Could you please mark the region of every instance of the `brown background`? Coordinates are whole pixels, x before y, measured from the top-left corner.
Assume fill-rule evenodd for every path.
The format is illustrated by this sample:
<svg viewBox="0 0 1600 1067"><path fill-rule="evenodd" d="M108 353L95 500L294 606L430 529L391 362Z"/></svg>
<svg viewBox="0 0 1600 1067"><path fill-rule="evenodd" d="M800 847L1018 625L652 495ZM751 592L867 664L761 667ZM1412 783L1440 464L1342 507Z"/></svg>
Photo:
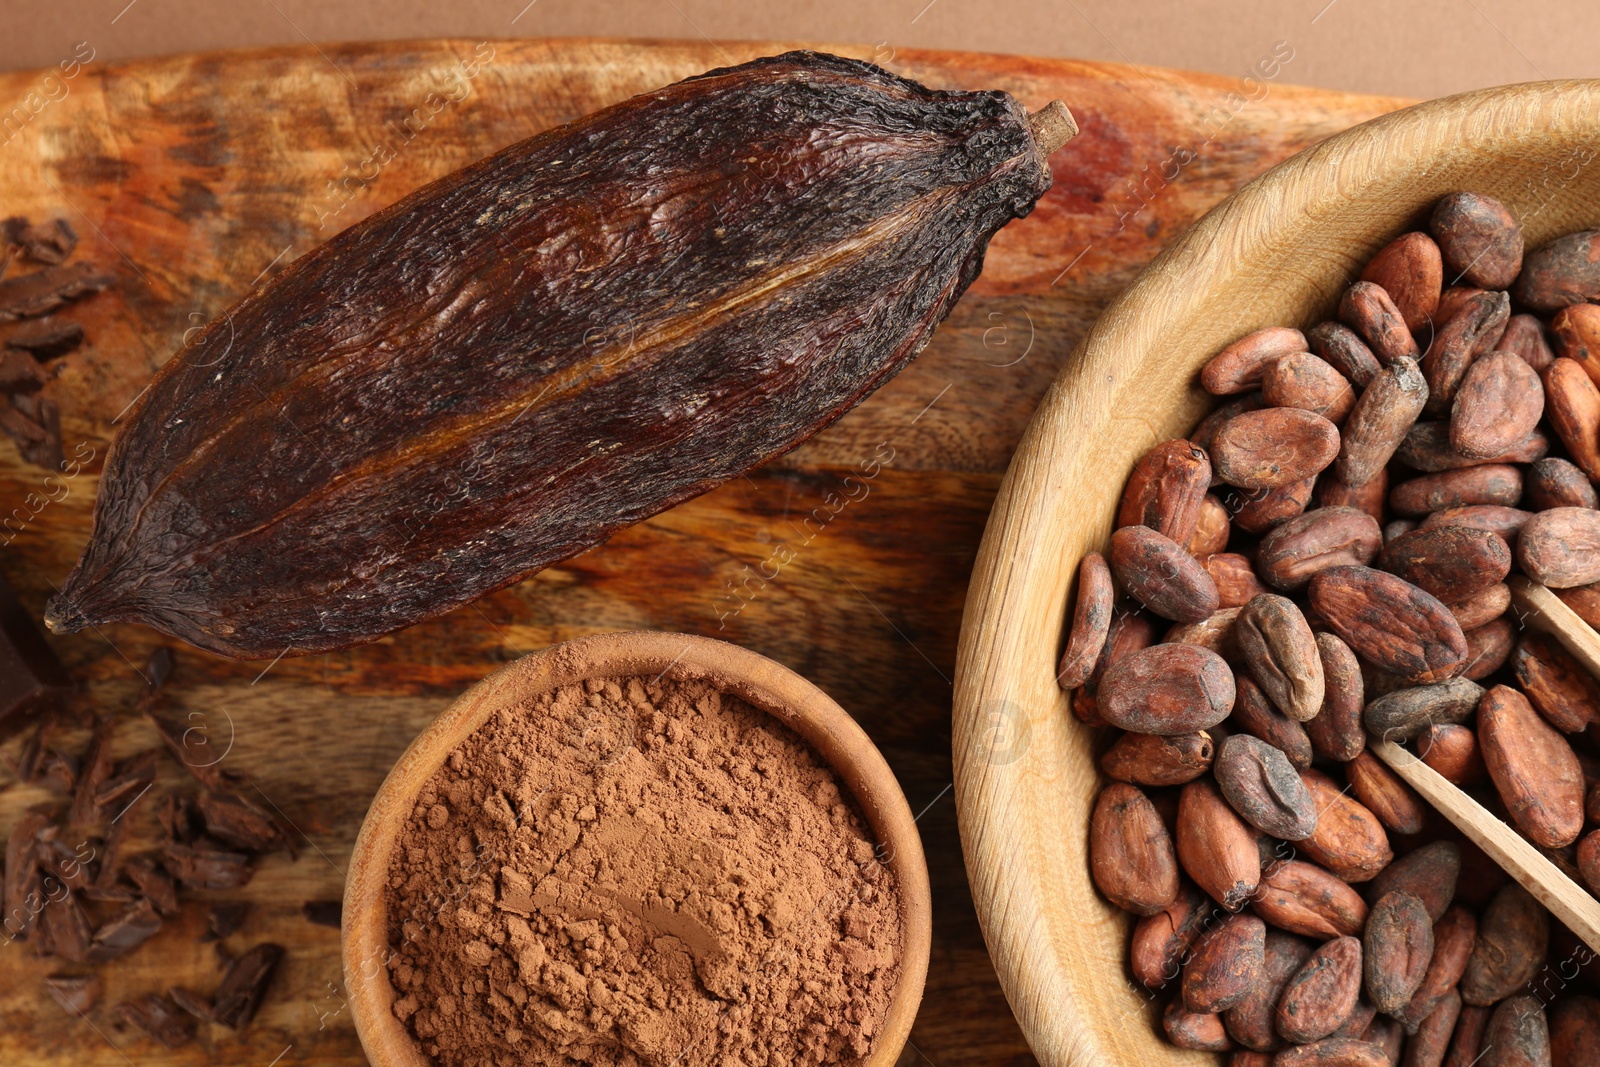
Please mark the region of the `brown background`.
<svg viewBox="0 0 1600 1067"><path fill-rule="evenodd" d="M1222 74L1241 74L1280 39L1295 48L1285 81L1348 90L1428 98L1480 86L1545 78L1600 76L1600 5L1591 0L1020 0L546 0L376 0L340 4L329 0L74 0L6 0L8 24L0 51L0 70L52 65L87 40L101 61L234 46L446 36L487 37L584 35L683 38L808 40L881 44L884 48L939 47L1150 64Z"/></svg>

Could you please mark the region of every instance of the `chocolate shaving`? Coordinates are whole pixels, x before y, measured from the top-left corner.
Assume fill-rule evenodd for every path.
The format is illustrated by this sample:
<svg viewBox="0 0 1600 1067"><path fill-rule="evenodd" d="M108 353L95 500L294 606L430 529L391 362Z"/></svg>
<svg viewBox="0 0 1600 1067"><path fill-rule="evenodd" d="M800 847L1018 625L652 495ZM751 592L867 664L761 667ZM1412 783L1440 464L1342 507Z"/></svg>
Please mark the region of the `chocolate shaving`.
<svg viewBox="0 0 1600 1067"><path fill-rule="evenodd" d="M271 815L244 798L234 794L208 791L201 793L198 804L208 833L226 843L251 852L266 852L288 843L287 838Z"/></svg>
<svg viewBox="0 0 1600 1067"><path fill-rule="evenodd" d="M306 920L314 924L339 929L342 924L342 899L306 901L302 906L302 913Z"/></svg>
<svg viewBox="0 0 1600 1067"><path fill-rule="evenodd" d="M46 223L30 224L26 220L15 217L7 220L7 235L8 243L21 246L25 256L36 262L52 265L64 263L78 244L78 237L74 229L65 218L57 218Z"/></svg>
<svg viewBox="0 0 1600 1067"><path fill-rule="evenodd" d="M119 1004L116 1011L126 1021L169 1048L178 1048L193 1040L195 1021L168 998L158 994L148 994Z"/></svg>
<svg viewBox="0 0 1600 1067"><path fill-rule="evenodd" d="M3 924L5 932L14 938L23 939L33 927L43 901L41 873L37 865L38 835L51 821L42 813L32 810L23 814L14 826L6 848L4 895L5 914Z"/></svg>
<svg viewBox="0 0 1600 1067"><path fill-rule="evenodd" d="M208 789L223 790L227 789L227 780L218 766L203 732L182 724L166 716L147 709L146 717L154 726L173 758L198 781ZM191 730L195 730L200 740L191 745L189 738Z"/></svg>
<svg viewBox="0 0 1600 1067"><path fill-rule="evenodd" d="M42 750L42 737L45 723L42 719L36 726L33 732L24 742L15 758L8 757L8 762L19 781L35 782Z"/></svg>
<svg viewBox="0 0 1600 1067"><path fill-rule="evenodd" d="M95 802L95 796L113 775L114 769L110 751L114 723L110 720L96 717L93 736L79 776L76 795L67 821L74 825L87 826L99 822L101 813Z"/></svg>
<svg viewBox="0 0 1600 1067"><path fill-rule="evenodd" d="M59 409L54 402L36 394L15 394L10 397L10 406L44 434L41 440L26 442L18 441L19 451L26 462L53 470L61 470L65 459L61 441Z"/></svg>
<svg viewBox="0 0 1600 1067"><path fill-rule="evenodd" d="M74 893L83 891L93 884L97 873L95 854L86 841L76 847L60 839L62 827L52 824L40 832L37 838L36 861L42 870L56 877Z"/></svg>
<svg viewBox="0 0 1600 1067"><path fill-rule="evenodd" d="M282 946L264 942L254 947L233 961L225 975L213 999L213 1011L217 1021L231 1028L238 1029L248 1025L256 1013L274 972L284 953Z"/></svg>
<svg viewBox="0 0 1600 1067"><path fill-rule="evenodd" d="M251 857L247 854L214 847L203 838L194 845L173 843L166 845L163 852L165 865L180 882L191 888L221 890L239 888L247 884L252 876Z"/></svg>
<svg viewBox="0 0 1600 1067"><path fill-rule="evenodd" d="M30 780L37 782L55 782L64 792L71 793L75 790L78 776L79 766L76 758L58 749L53 748L38 758L33 775Z"/></svg>
<svg viewBox="0 0 1600 1067"><path fill-rule="evenodd" d="M44 362L69 353L81 345L85 336L81 323L57 321L47 317L21 322L4 340L8 347L29 352L36 361Z"/></svg>
<svg viewBox="0 0 1600 1067"><path fill-rule="evenodd" d="M203 943L218 942L232 935L242 926L250 910L249 901L216 903L211 907L208 918L208 931L199 939Z"/></svg>
<svg viewBox="0 0 1600 1067"><path fill-rule="evenodd" d="M161 929L161 921L149 899L140 898L95 932L88 956L90 962L101 963L126 955L155 935Z"/></svg>
<svg viewBox="0 0 1600 1067"><path fill-rule="evenodd" d="M98 1003L103 991L103 982L97 974L81 975L49 975L44 980L45 988L67 1014L76 1017L84 1015Z"/></svg>
<svg viewBox="0 0 1600 1067"><path fill-rule="evenodd" d="M63 896L48 900L41 914L42 922L54 954L71 962L84 963L90 959L92 933L89 921L77 894L69 891Z"/></svg>
<svg viewBox="0 0 1600 1067"><path fill-rule="evenodd" d="M0 321L42 315L56 309L69 301L103 290L113 281L111 276L98 270L92 263L79 262L69 265L53 266L28 274L0 281Z"/></svg>
<svg viewBox="0 0 1600 1067"><path fill-rule="evenodd" d="M201 834L202 828L199 812L191 798L175 793L169 793L164 796L158 815L164 834L169 841L185 845L193 843Z"/></svg>
<svg viewBox="0 0 1600 1067"><path fill-rule="evenodd" d="M10 404L2 404L0 408L0 431L4 432L18 444L19 449L35 443L44 441L47 436L45 428Z"/></svg>
<svg viewBox="0 0 1600 1067"><path fill-rule="evenodd" d="M153 855L142 855L130 859L124 866L124 873L145 897L149 899L155 911L164 918L172 918L180 912L176 886L172 877Z"/></svg>
<svg viewBox="0 0 1600 1067"><path fill-rule="evenodd" d="M197 1019L210 1022L217 1021L214 1012L212 1002L202 995L183 987L174 987L168 990L168 997L181 1008Z"/></svg>
<svg viewBox="0 0 1600 1067"><path fill-rule="evenodd" d="M37 361L26 352L13 348L0 349L0 393L10 394L37 391L43 388L45 379Z"/></svg>
<svg viewBox="0 0 1600 1067"><path fill-rule="evenodd" d="M115 772L95 793L94 802L97 808L106 813L115 812L118 820L131 804L154 782L156 775L157 750L149 749L126 758L117 765Z"/></svg>

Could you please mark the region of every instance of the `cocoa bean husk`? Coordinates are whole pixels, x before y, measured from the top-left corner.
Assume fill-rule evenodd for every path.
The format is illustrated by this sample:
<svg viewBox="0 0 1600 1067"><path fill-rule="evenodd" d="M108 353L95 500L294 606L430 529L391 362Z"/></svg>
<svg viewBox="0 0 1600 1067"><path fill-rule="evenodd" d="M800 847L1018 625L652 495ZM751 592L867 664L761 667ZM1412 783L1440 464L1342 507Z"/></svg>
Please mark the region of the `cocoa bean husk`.
<svg viewBox="0 0 1600 1067"><path fill-rule="evenodd" d="M1431 528L1422 527L1398 537L1384 546L1377 563L1380 567L1447 603L1460 601L1504 580L1512 567L1512 551L1505 539L1495 533L1460 525L1445 525Z"/></svg>
<svg viewBox="0 0 1600 1067"><path fill-rule="evenodd" d="M1600 510L1561 507L1538 512L1524 525L1517 544L1516 562L1528 576L1554 589L1585 585L1600 581Z"/></svg>
<svg viewBox="0 0 1600 1067"><path fill-rule="evenodd" d="M1201 371L1200 380L1203 388L1214 395L1230 395L1244 393L1257 388L1268 368L1280 357L1307 350L1307 340L1299 330L1283 327L1267 327L1250 333L1229 345L1205 364Z"/></svg>
<svg viewBox="0 0 1600 1067"><path fill-rule="evenodd" d="M1251 914L1240 913L1229 916L1198 940L1183 971L1181 994L1185 1010L1196 1013L1218 1013L1226 1011L1243 1001L1259 981L1264 962L1266 928L1261 919Z"/></svg>
<svg viewBox="0 0 1600 1067"><path fill-rule="evenodd" d="M1198 777L1211 768L1216 747L1208 733L1202 731L1194 733L1166 736L1131 733L1124 734L1101 756L1100 767L1112 779L1147 786L1168 786L1181 785Z"/></svg>
<svg viewBox="0 0 1600 1067"><path fill-rule="evenodd" d="M1146 526L1124 526L1112 534L1109 558L1110 569L1123 589L1155 614L1180 622L1198 622L1216 611L1220 605L1216 586L1203 566L1178 542Z"/></svg>
<svg viewBox="0 0 1600 1067"><path fill-rule="evenodd" d="M1218 428L1211 447L1211 460L1218 474L1227 484L1243 489L1276 489L1312 478L1333 462L1340 449L1340 432L1332 422L1320 415L1296 408L1265 408L1235 416Z"/></svg>
<svg viewBox="0 0 1600 1067"><path fill-rule="evenodd" d="M1057 681L1063 688L1073 689L1086 683L1105 648L1113 614L1115 593L1110 570L1103 556L1097 552L1088 552L1080 563L1076 599L1067 642L1058 667Z"/></svg>
<svg viewBox="0 0 1600 1067"><path fill-rule="evenodd" d="M1524 476L1524 502L1531 511L1540 511L1558 507L1600 508L1600 496L1581 469L1570 461L1559 457L1547 457L1530 464Z"/></svg>
<svg viewBox="0 0 1600 1067"><path fill-rule="evenodd" d="M1433 321L1443 287L1443 264L1439 246L1427 233L1413 231L1396 238L1374 255L1362 272L1361 279L1379 285L1389 294L1407 327L1416 334Z"/></svg>
<svg viewBox="0 0 1600 1067"><path fill-rule="evenodd" d="M1486 289L1508 290L1522 269L1524 248L1520 223L1506 206L1493 198L1470 192L1456 192L1445 196L1435 205L1429 220L1429 231L1434 237L1447 270L1446 279L1450 285L1464 283Z"/></svg>
<svg viewBox="0 0 1600 1067"><path fill-rule="evenodd" d="M1214 782L1202 778L1184 785L1180 798L1175 834L1178 859L1186 874L1214 900L1230 911L1238 911L1254 896L1261 880L1261 860L1256 834L1229 805Z"/></svg>
<svg viewBox="0 0 1600 1067"><path fill-rule="evenodd" d="M1364 926L1369 909L1360 894L1347 883L1312 863L1296 860L1287 860L1269 864L1263 873L1260 889L1251 902L1252 909L1271 925L1286 932L1324 940L1335 937L1359 935Z"/></svg>
<svg viewBox="0 0 1600 1067"><path fill-rule="evenodd" d="M1187 545L1194 532L1212 475L1211 464L1205 451L1186 440L1176 439L1157 445L1139 459L1130 474L1118 510L1117 527L1141 525L1152 528L1182 545Z"/></svg>
<svg viewBox="0 0 1600 1067"><path fill-rule="evenodd" d="M1292 600L1275 594L1261 594L1250 601L1241 611L1235 623L1234 634L1252 677L1282 713L1298 722L1308 721L1321 710L1326 691L1321 660L1313 634L1302 612Z"/></svg>
<svg viewBox="0 0 1600 1067"><path fill-rule="evenodd" d="M1159 644L1131 653L1108 668L1100 683L1097 695L1100 714L1107 722L1129 731L1167 735L1190 733L1217 725L1231 713L1236 695L1233 671L1221 657L1212 651L1194 645Z"/></svg>

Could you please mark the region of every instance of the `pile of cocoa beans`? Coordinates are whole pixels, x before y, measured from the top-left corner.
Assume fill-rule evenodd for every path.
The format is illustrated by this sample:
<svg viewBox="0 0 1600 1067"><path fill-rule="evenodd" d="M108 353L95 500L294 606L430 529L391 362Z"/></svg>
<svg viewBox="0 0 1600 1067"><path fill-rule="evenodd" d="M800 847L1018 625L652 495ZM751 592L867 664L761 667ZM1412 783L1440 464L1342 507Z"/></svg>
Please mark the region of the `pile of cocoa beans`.
<svg viewBox="0 0 1600 1067"><path fill-rule="evenodd" d="M1133 467L1107 552L1083 558L1058 677L1078 719L1108 728L1099 764L1110 779L1093 808L1089 851L1095 884L1112 903L1138 916L1129 956L1136 989L1169 999L1162 1027L1178 1047L1233 1052L1232 1067L1594 1067L1600 1063L1599 961L1368 750L1371 737L1396 742L1479 799L1575 878L1600 891L1600 689L1557 640L1522 626L1506 579L1543 582L1594 626L1600 603L1600 230L1571 234L1526 254L1518 221L1490 197L1456 192L1436 205L1425 226L1386 245L1344 294L1334 320L1307 329L1261 328L1223 349L1202 368L1200 384L1223 401L1187 438L1156 445Z"/></svg>

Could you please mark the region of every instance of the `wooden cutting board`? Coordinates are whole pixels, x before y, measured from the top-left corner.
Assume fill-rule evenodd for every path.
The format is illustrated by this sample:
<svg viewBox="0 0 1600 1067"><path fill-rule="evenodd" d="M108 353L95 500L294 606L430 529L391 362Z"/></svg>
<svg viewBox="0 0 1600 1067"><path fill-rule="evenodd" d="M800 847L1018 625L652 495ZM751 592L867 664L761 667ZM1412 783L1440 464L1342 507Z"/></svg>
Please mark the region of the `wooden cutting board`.
<svg viewBox="0 0 1600 1067"><path fill-rule="evenodd" d="M252 911L228 950L274 940L289 952L258 1018L244 1034L203 1026L195 1044L170 1053L120 1023L111 1007L126 997L179 985L210 993L221 975L213 948L197 943L207 908L197 901L137 952L102 969L107 995L87 1019L70 1018L43 993L41 977L73 968L33 958L24 942L0 946L0 1062L40 1064L340 1064L364 1062L346 1010L336 931L303 920L302 902L335 897L368 799L409 739L463 688L506 661L559 640L612 629L654 628L723 637L774 657L816 681L859 719L896 771L923 830L935 892L935 940L924 1009L902 1062L948 1067L1032 1063L994 977L969 897L950 796L949 682L966 580L997 482L1032 408L1089 322L1162 244L1245 180L1326 136L1405 102L1294 88L1292 59L1274 78L1251 81L1067 61L879 48L833 47L941 88L1005 88L1031 109L1059 96L1071 107L1084 133L1052 159L1056 182L1030 218L1012 224L993 241L984 273L911 368L828 431L762 470L619 535L608 544L455 613L355 651L243 664L180 647L167 699L290 819L303 839L299 858L268 856L246 889L208 897L251 901ZM689 74L793 47L770 43L436 40L211 53L135 63L0 75L0 104L19 107L0 137L0 214L67 218L83 236L78 254L114 274L114 287L59 313L84 325L89 343L63 360L46 391L62 408L66 454L86 462L53 481L0 439L0 570L36 613L85 544L95 481L117 418L184 336L297 256L416 187L540 130ZM156 634L124 625L53 641L83 686L77 705L127 720L115 737L119 757L156 743L132 709ZM165 759L156 788L126 814L134 843L154 841L156 798L191 783ZM28 806L62 798L0 769L0 833ZM81 749L83 733L61 732L63 745Z"/></svg>

